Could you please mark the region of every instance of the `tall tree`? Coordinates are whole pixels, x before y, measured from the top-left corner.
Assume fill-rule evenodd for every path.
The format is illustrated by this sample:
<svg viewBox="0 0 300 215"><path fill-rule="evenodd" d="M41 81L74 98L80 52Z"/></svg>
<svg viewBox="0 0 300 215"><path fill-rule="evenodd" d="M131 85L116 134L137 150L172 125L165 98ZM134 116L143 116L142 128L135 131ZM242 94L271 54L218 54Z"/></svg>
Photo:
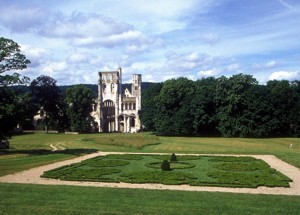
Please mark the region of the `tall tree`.
<svg viewBox="0 0 300 215"><path fill-rule="evenodd" d="M36 103L39 110L43 110L41 112L45 114L45 128L48 133L49 125L52 127L56 125L58 120L59 120L59 106L61 99L60 91L57 85L56 84L56 80L49 76L44 76L42 75L37 78L31 82L30 87L33 97L35 103Z"/></svg>
<svg viewBox="0 0 300 215"><path fill-rule="evenodd" d="M71 128L72 131L81 132L88 132L91 130L92 126L94 123L94 119L90 114L92 111L92 106L94 103L94 96L92 90L88 88L83 85L78 85L73 87L66 90L66 96L65 100L68 105L67 110L67 114L70 120L70 124Z"/></svg>
<svg viewBox="0 0 300 215"><path fill-rule="evenodd" d="M270 90L264 85L253 85L246 91L245 98L245 109L241 117L243 121L242 121L246 127L242 131L244 132L239 136L248 137L268 137L273 135L274 131L278 126L280 122L276 118L272 117L273 107L270 94Z"/></svg>
<svg viewBox="0 0 300 215"><path fill-rule="evenodd" d="M222 136L229 137L243 137L247 135L249 127L249 121L243 116L246 109L246 93L252 85L257 84L257 80L250 75L241 74L237 74L229 78L223 76L219 78L217 83L216 90L216 96L215 98L217 103L218 109L217 117L219 122L218 124L218 128Z"/></svg>
<svg viewBox="0 0 300 215"><path fill-rule="evenodd" d="M142 92L142 123L145 128L144 129L148 131L155 131L155 119L158 113L157 112L156 104L157 96L158 96L163 85L162 83L155 83L151 85L146 89L146 90Z"/></svg>
<svg viewBox="0 0 300 215"><path fill-rule="evenodd" d="M271 97L271 102L273 106L272 114L274 119L275 119L279 122L276 129L274 131L274 136L287 136L291 134L291 133L295 133L294 128L297 127L298 122L299 118L299 93L297 93L297 82L294 82L294 87L290 82L286 80L280 80L282 81L275 80L267 82L267 86L270 91Z"/></svg>
<svg viewBox="0 0 300 215"><path fill-rule="evenodd" d="M189 110L190 114L194 117L193 124L194 134L201 136L214 136L218 135L217 126L216 108L215 95L217 80L212 77L208 78L204 78L195 82L196 86L196 90L191 103L191 110Z"/></svg>
<svg viewBox="0 0 300 215"><path fill-rule="evenodd" d="M190 135L193 130L193 117L190 112L191 108L191 102L194 96L195 90L195 86L194 82L186 78L179 78L175 79L167 80L164 84L157 99L157 105L158 113L155 120L156 120L155 126L157 135Z"/></svg>
<svg viewBox="0 0 300 215"><path fill-rule="evenodd" d="M28 82L30 78L23 77L17 73L10 75L3 75L3 73L12 70L22 70L27 68L27 66L30 62L25 55L21 54L20 50L20 46L15 42L13 40L0 37L0 140L5 139L11 129L12 131L15 121L13 120L18 118L19 110L23 110L22 102L19 101L25 101L12 89L7 87L10 85L17 84L24 84Z"/></svg>
<svg viewBox="0 0 300 215"><path fill-rule="evenodd" d="M291 108L290 117L289 115L291 125L289 134L292 136L296 137L300 137L300 81L299 80L291 82L291 87L293 91L293 97L295 98L294 101L295 101L292 110Z"/></svg>

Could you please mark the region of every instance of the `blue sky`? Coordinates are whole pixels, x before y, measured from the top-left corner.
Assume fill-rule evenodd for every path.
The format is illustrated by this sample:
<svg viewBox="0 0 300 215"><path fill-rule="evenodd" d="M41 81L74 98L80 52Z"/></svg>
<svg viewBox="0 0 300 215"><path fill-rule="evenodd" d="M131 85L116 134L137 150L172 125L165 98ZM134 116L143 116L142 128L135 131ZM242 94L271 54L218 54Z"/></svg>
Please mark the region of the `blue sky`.
<svg viewBox="0 0 300 215"><path fill-rule="evenodd" d="M139 73L143 75L143 81L160 82L171 78L186 77L195 80L210 76L231 76L238 73L251 74L262 84L274 79L300 80L300 0L153 0L149 1L135 0L89 0L85 1L57 0L46 1L38 0L0 0L0 36L12 39L20 45L22 51L32 62L28 69L21 72L32 80L41 75L48 75L57 80L59 85L84 83L97 84L97 71L104 71L115 70L120 66L123 70L123 78L124 82L130 82L132 74Z"/></svg>

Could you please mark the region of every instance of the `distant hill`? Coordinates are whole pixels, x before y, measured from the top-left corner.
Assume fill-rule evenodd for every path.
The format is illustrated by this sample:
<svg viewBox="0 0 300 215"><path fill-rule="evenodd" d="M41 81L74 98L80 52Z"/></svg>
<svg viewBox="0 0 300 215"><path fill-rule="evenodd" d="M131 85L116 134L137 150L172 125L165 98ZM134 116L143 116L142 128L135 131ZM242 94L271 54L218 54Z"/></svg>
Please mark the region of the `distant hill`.
<svg viewBox="0 0 300 215"><path fill-rule="evenodd" d="M28 86L18 85L20 86L12 86L10 87L16 90L23 92L28 92L30 91ZM94 92L95 96L98 94L98 85L94 84L82 84L85 86L89 88ZM67 89L77 85L61 85L63 86L58 86L60 90L64 95L66 90ZM152 82L142 82L142 92L148 88L153 84L156 84ZM131 89L131 83L124 83L126 84L122 84L123 93L126 88L128 88L130 91Z"/></svg>

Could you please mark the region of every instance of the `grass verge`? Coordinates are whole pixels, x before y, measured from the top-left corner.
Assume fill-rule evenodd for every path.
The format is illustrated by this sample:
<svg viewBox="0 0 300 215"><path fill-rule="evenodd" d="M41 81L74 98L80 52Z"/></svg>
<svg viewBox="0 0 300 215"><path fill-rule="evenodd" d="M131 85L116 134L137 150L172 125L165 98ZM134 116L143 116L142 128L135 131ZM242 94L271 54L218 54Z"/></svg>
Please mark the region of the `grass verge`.
<svg viewBox="0 0 300 215"><path fill-rule="evenodd" d="M300 208L300 196L253 195L245 194L218 193L204 192L188 192L182 191L127 189L63 186L34 185L0 184L0 191L1 195L0 202L0 214L42 214L46 215L57 214L151 214L249 214L262 214L266 215L283 214L299 214Z"/></svg>

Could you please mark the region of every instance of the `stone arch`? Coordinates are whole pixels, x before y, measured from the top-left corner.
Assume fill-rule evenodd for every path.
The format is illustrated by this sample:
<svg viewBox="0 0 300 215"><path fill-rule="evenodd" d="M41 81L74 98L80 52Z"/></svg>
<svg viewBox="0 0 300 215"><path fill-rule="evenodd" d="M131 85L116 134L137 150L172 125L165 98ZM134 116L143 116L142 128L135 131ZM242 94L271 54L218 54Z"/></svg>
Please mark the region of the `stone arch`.
<svg viewBox="0 0 300 215"><path fill-rule="evenodd" d="M111 100L105 100L103 104L103 131L106 132L112 132L116 130L115 121L115 103Z"/></svg>
<svg viewBox="0 0 300 215"><path fill-rule="evenodd" d="M118 117L119 129L120 132L124 132L124 127L125 129L124 125L125 126L124 122L125 124L124 120L124 116L123 115L119 115Z"/></svg>

